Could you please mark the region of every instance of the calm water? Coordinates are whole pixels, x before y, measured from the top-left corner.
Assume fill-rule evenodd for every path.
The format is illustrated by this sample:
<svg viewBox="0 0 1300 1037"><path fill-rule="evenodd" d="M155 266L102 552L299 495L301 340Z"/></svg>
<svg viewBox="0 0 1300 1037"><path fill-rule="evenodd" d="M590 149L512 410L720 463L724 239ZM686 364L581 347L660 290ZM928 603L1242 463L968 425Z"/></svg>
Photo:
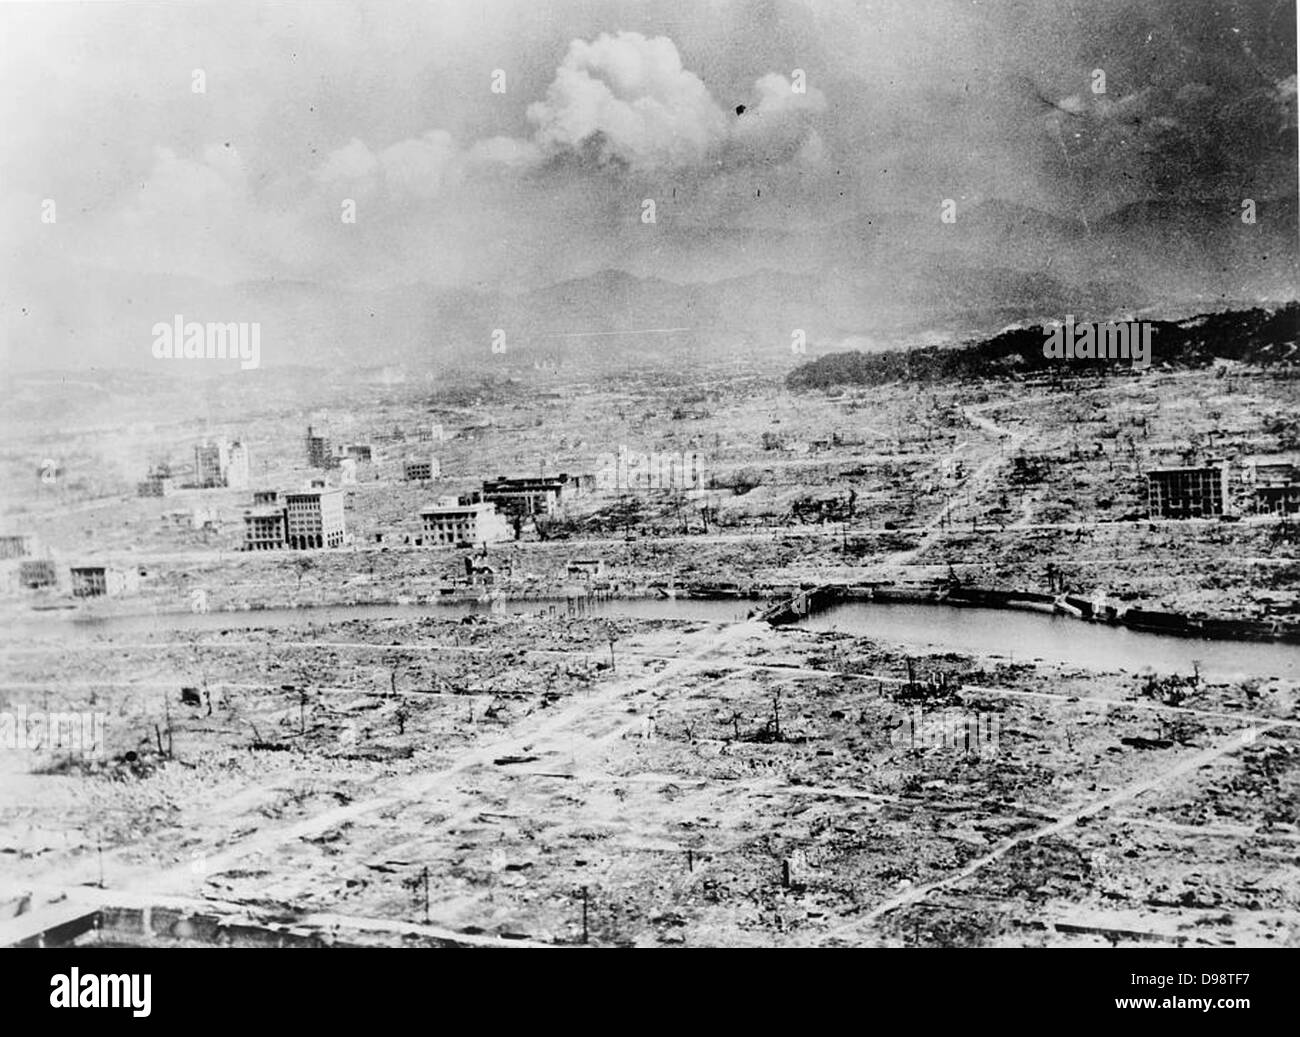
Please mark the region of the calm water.
<svg viewBox="0 0 1300 1037"><path fill-rule="evenodd" d="M942 605L865 602L836 604L798 623L808 630L843 632L921 650L995 655L1016 661L1040 660L1091 669L1191 673L1193 660L1200 660L1202 674L1213 680L1247 676L1300 678L1300 645L1194 640L1092 624L1062 616ZM430 605L356 605L251 611L96 617L61 611L11 625L13 629L66 630L70 639L92 639L106 633L119 637L169 631L197 631L251 628L298 628L357 619L416 618L490 612L488 604L460 602ZM583 615L729 623L744 619L750 602L689 599L632 599L591 602ZM508 602L506 613L548 612L551 602ZM557 614L566 614L564 601L554 602Z"/></svg>
<svg viewBox="0 0 1300 1037"><path fill-rule="evenodd" d="M1015 661L1043 660L1090 669L1140 671L1148 667L1160 672L1192 673L1192 660L1199 660L1202 674L1211 679L1247 676L1300 677L1300 646L1271 643L1209 641L1176 637L1082 622L1065 616L970 607L873 602L837 604L799 623L810 630L839 631L932 650L1001 655Z"/></svg>

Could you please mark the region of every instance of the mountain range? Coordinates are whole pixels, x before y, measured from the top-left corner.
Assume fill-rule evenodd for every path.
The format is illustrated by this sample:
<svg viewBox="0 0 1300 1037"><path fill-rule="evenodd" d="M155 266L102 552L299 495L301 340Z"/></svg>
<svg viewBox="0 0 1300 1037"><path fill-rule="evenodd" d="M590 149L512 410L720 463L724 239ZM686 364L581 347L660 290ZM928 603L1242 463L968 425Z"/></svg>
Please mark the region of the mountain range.
<svg viewBox="0 0 1300 1037"><path fill-rule="evenodd" d="M670 227L649 257L628 247L623 268L594 270L523 290L507 285L444 287L411 282L376 292L307 281L262 280L223 285L185 276L67 267L37 259L23 266L0 300L6 367L14 369L153 365L151 327L180 313L189 321L260 321L263 365L492 363L493 331L504 331L506 352L514 357L647 356L737 348L786 354L796 328L805 331L808 353L964 341L1072 314L1084 321L1127 315L1165 318L1289 301L1299 294L1297 203L1292 197L1257 200L1254 224L1243 223L1240 199L1138 203L1091 222L1057 216L1004 200L957 208L955 223L903 214L878 214L795 231L742 228L723 233ZM649 271L673 269L674 280Z"/></svg>

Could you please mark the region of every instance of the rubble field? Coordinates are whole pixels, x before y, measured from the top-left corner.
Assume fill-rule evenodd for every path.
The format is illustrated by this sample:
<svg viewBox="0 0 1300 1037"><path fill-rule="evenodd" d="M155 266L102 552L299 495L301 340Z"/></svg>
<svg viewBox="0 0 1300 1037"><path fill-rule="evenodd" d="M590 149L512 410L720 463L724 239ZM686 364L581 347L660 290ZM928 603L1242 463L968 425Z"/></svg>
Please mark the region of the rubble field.
<svg viewBox="0 0 1300 1037"><path fill-rule="evenodd" d="M1300 380L1228 361L1207 369L791 392L780 371L735 359L680 371L649 365L585 377L514 366L474 380L332 378L309 370L199 386L117 375L20 394L4 421L7 530L37 535L61 568L91 559L138 575L138 590L82 601L61 586L6 594L0 718L57 714L92 747L43 744L0 753L0 924L80 905L156 923L77 939L204 943L210 919L315 943L986 945L1129 943L1300 944L1300 717L1293 678L1203 679L1193 641L1178 675L1091 671L1024 660L1033 644L990 644L987 655L928 654L873 638L746 621L754 602L802 587L989 587L1294 628L1300 613L1296 521L1251 513L1241 459L1300 451ZM592 472L616 449L700 459L705 487L603 488L577 497L486 552L491 577L473 573L468 551L419 546L419 507L501 475ZM349 544L341 550L242 552L243 516L255 488L289 489L323 473L306 467L302 438L309 423L339 443L372 443L376 456L345 489ZM1213 456L1233 463L1232 520L1149 521L1142 472ZM252 455L252 486L135 497L146 467L166 461L181 474L196 442L219 431L240 438ZM567 601L700 594L734 601L732 622L593 616ZM403 458L437 456L441 479L402 482ZM339 618L311 606L392 606L387 618ZM301 609L301 624L259 623L259 609ZM601 575L575 578L574 559L599 559ZM210 629L176 618L207 611Z"/></svg>
<svg viewBox="0 0 1300 1037"><path fill-rule="evenodd" d="M94 890L103 901L177 897L220 916L287 923L330 942L367 942L354 929L386 924L546 944L698 945L1191 943L1300 944L1300 715L1292 682L1164 683L1138 677L950 655L913 656L864 638L764 626L536 616L354 621L285 632L250 628L188 636L103 637L68 652L55 634L7 649L8 687L41 686L20 699L43 712L104 713L102 752L7 752L0 813L6 902L48 903Z"/></svg>
<svg viewBox="0 0 1300 1037"><path fill-rule="evenodd" d="M224 383L189 401L154 384L117 388L112 407L65 388L79 421L57 424L16 405L0 464L9 487L5 522L16 531L38 532L60 560L98 559L140 573L139 593L122 603L96 602L94 608L189 609L193 591L202 589L213 609L430 597L465 573L463 553L418 547L420 508L445 495L471 493L489 476L547 472L594 473L615 449L695 459L708 478L704 490L611 488L579 496L512 542L488 549L504 590L520 595L557 592L575 555L603 558L611 586L632 593L657 585L737 585L741 591L808 582L909 582L954 578L971 585L1040 592L1063 590L1145 608L1238 619L1300 623L1298 524L1253 514L1240 462L1249 456L1300 453L1300 379L1225 361L1205 370L1151 370L1142 376L894 385L792 393L770 369L720 367L686 375L649 367L573 384L555 373L520 370L465 387L435 389L423 384L320 383L318 414L279 406L288 388L273 380L235 400ZM215 432L205 413L227 407L226 427L250 446L253 487L290 488L321 472L306 467L301 436L313 420L337 442L372 443L376 457L346 489L349 549L306 554L241 552L249 490L180 490L166 498L137 498L133 491L149 460L165 455L184 472L186 446ZM1234 521L1147 521L1143 471L1213 456L1229 459ZM67 590L51 588L0 601L4 613L69 604ZM437 455L443 477L427 484L402 481L402 458ZM445 430L439 441L418 440L415 428L432 420ZM53 482L38 477L37 458L59 462Z"/></svg>

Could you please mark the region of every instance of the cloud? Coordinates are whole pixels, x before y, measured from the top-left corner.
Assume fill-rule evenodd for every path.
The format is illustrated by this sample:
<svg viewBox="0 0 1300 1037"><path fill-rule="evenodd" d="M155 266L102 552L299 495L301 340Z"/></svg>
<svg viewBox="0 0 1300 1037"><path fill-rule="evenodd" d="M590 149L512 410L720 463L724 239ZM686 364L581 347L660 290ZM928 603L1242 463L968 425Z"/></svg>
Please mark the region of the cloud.
<svg viewBox="0 0 1300 1037"><path fill-rule="evenodd" d="M209 209L227 210L233 206L238 195L242 194L242 175L237 162L224 164L224 169L212 165L213 149L208 149L203 162L181 157L169 148L155 147L152 167L131 211L139 217L181 218L189 214L198 215Z"/></svg>
<svg viewBox="0 0 1300 1037"><path fill-rule="evenodd" d="M382 187L392 200L433 200L459 187L469 173L489 173L493 171L520 172L537 164L541 157L540 148L529 140L502 136L487 138L463 149L447 130L433 129L418 137L401 140L375 154L366 144L356 139L331 153L321 165L311 173L311 178L324 189L344 188L360 195L369 195Z"/></svg>
<svg viewBox="0 0 1300 1037"><path fill-rule="evenodd" d="M752 111L752 115L764 117L778 117L785 114L823 110L826 105L825 96L816 88L802 84L802 89L798 89L793 81L778 73L769 73L758 80L755 85L755 91L758 96L758 103Z"/></svg>
<svg viewBox="0 0 1300 1037"><path fill-rule="evenodd" d="M83 254L92 264L160 274L184 274L223 282L245 276L254 267L248 256L256 250L255 213L249 201L247 178L240 155L232 146L212 145L199 158L185 157L166 147L153 147L148 168L139 174L138 184L122 193L106 210L85 221Z"/></svg>
<svg viewBox="0 0 1300 1037"><path fill-rule="evenodd" d="M772 72L756 80L752 99L742 117L734 116L717 102L697 75L683 67L676 45L666 37L648 38L634 31L600 35L593 41L574 40L543 100L530 105L526 115L535 128L534 141L538 149L551 156L569 154L593 160L597 166L619 165L636 172L697 167L713 162L728 165L753 162L820 161L826 148L816 131L813 118L827 107L822 91Z"/></svg>
<svg viewBox="0 0 1300 1037"><path fill-rule="evenodd" d="M404 140L385 149L378 156L385 182L392 191L421 198L433 198L441 194L445 186L451 186L459 180L461 154L450 133L444 130L431 130L419 138Z"/></svg>
<svg viewBox="0 0 1300 1037"><path fill-rule="evenodd" d="M826 148L814 125L814 116L826 108L826 99L820 90L805 83L797 90L796 84L782 74L770 73L757 80L754 89L757 99L735 122L731 135L733 146L732 153L747 161L769 163L787 160L797 156L802 163L820 162Z"/></svg>
<svg viewBox="0 0 1300 1037"><path fill-rule="evenodd" d="M376 154L362 141L355 139L329 154L326 159L311 175L324 188L343 187L367 192L383 184L393 197L435 198L459 179L460 150L448 131L435 129L420 136L399 141Z"/></svg>
<svg viewBox="0 0 1300 1037"><path fill-rule="evenodd" d="M541 158L541 149L533 141L503 136L497 136L477 142L467 152L467 161L474 166L494 165L510 169L525 169L538 163Z"/></svg>
<svg viewBox="0 0 1300 1037"><path fill-rule="evenodd" d="M614 35L602 34L590 43L574 40L543 100L528 106L527 117L536 126L535 142L551 153L569 151L592 154L599 164L620 163L639 171L699 164L727 133L727 116L695 74L684 69L675 44L666 37L647 38L636 32L620 32Z"/></svg>
<svg viewBox="0 0 1300 1037"><path fill-rule="evenodd" d="M434 129L391 145L377 154L357 138L331 153L311 175L317 183L329 187L344 185L366 192L382 184L392 198L433 199L458 186L468 173L524 174L553 158L567 156L589 162L594 170L621 168L636 172L783 162L814 163L822 161L827 146L815 128L815 117L827 107L824 94L814 86L796 85L784 75L772 72L757 79L745 115L738 119L716 102L700 78L684 68L674 42L665 36L649 38L634 32L620 32L572 42L543 99L528 106L527 118L534 129L531 138L495 136L460 146L446 130Z"/></svg>
<svg viewBox="0 0 1300 1037"><path fill-rule="evenodd" d="M378 160L366 145L354 137L347 145L332 152L321 166L313 172L314 179L323 184L332 184L342 181L370 178L378 168Z"/></svg>

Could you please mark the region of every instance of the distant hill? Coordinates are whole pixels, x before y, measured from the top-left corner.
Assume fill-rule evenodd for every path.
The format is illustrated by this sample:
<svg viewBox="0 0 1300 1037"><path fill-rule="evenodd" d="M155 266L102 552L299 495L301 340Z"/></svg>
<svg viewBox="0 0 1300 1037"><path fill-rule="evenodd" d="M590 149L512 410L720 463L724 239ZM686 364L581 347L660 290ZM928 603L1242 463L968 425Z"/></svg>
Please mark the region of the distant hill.
<svg viewBox="0 0 1300 1037"><path fill-rule="evenodd" d="M453 287L414 282L373 289L303 280L265 279L225 285L191 277L64 266L56 257L32 257L0 297L0 362L12 368L151 366L151 326L180 313L190 320L261 322L263 364L349 367L358 364L493 364L492 333L504 329L509 350L579 362L712 354L724 349L787 352L793 330L804 330L810 355L866 341L883 349L921 340L955 342L991 336L1009 324L1041 323L1071 314L1090 321L1123 312L1160 317L1282 304L1296 297L1300 276L1296 199L1258 199L1255 224L1242 224L1240 199L1141 202L1086 223L999 199L958 207L956 223L944 224L938 213L874 213L794 230L662 228L648 251L634 240L619 248L620 267L573 275L587 257L558 255L554 283L526 288L508 283Z"/></svg>
<svg viewBox="0 0 1300 1037"><path fill-rule="evenodd" d="M986 340L958 347L928 347L872 353L846 352L828 354L796 368L787 377L787 386L796 390L821 390L843 385L870 386L901 382L929 383L960 380L1020 376L1048 370L1118 372L1131 369L1130 360L1062 360L1045 357L1042 350L1048 332L1041 326L1011 329ZM1300 303L1292 303L1276 310L1255 309L1203 315L1178 322L1152 321L1152 367L1201 367L1220 359L1263 365L1300 362Z"/></svg>

